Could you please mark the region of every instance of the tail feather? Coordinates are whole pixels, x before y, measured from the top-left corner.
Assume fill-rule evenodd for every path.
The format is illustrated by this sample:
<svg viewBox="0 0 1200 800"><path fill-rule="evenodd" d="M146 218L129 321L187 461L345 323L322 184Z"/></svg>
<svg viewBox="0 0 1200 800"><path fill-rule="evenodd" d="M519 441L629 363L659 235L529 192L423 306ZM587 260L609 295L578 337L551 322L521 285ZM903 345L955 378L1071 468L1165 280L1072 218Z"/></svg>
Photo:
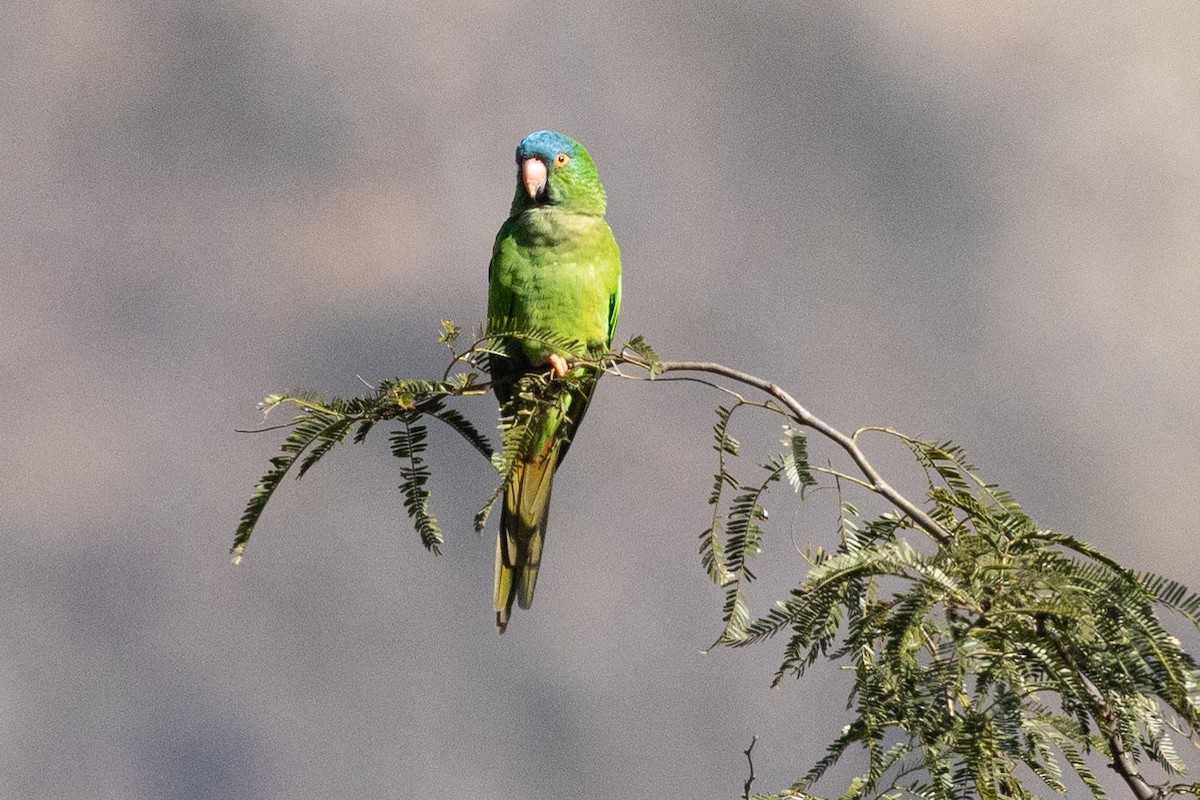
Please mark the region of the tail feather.
<svg viewBox="0 0 1200 800"><path fill-rule="evenodd" d="M532 603L542 556L554 471L558 461L558 445L556 444L538 459L517 465L507 487L497 540L494 594L497 628L501 634L506 629L514 601L522 608L529 608Z"/></svg>

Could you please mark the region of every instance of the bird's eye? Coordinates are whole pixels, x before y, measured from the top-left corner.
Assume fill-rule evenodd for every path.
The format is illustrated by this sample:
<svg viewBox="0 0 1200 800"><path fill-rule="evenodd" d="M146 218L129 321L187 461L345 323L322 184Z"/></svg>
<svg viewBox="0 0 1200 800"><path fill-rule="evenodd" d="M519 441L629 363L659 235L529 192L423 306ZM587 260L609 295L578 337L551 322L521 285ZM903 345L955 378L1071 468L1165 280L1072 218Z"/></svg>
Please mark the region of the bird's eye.
<svg viewBox="0 0 1200 800"><path fill-rule="evenodd" d="M565 152L560 152L556 157L554 163L556 167L560 167L564 166L569 162L570 158Z"/></svg>

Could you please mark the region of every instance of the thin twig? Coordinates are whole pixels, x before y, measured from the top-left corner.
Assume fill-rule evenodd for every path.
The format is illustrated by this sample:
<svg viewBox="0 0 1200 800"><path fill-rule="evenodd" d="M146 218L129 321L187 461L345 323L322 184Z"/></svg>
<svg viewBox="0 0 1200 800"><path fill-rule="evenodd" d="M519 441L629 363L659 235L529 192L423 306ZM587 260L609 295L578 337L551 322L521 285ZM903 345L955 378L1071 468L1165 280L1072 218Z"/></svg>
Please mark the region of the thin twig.
<svg viewBox="0 0 1200 800"><path fill-rule="evenodd" d="M748 762L749 768L749 775L744 784L743 800L750 800L750 794L752 785L755 780L755 775L754 764L752 758L752 752L757 740L757 735L753 735L750 745L744 752Z"/></svg>
<svg viewBox="0 0 1200 800"><path fill-rule="evenodd" d="M817 417L779 386L756 376L713 362L687 361L664 361L656 365L660 372L702 372L719 375L765 392L780 402L790 417L797 423L813 429L835 443L847 453L865 477L870 490L884 497L902 511L919 527L942 544L949 544L954 537L924 511L885 481L859 447L855 439ZM649 367L641 358L625 355L620 360L645 368Z"/></svg>
<svg viewBox="0 0 1200 800"><path fill-rule="evenodd" d="M289 422L255 429L234 429L234 433L249 434L255 434L272 432L278 430L295 427L296 421Z"/></svg>

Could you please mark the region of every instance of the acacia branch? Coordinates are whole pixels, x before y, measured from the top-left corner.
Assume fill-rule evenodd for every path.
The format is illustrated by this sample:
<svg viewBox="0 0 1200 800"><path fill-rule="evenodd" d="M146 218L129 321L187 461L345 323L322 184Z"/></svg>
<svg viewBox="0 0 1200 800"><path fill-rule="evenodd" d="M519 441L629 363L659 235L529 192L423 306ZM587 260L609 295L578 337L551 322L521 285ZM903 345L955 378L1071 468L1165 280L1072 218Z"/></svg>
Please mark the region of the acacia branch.
<svg viewBox="0 0 1200 800"><path fill-rule="evenodd" d="M1138 800L1161 800L1166 796L1165 792L1149 784L1141 774L1132 753L1125 742L1116 713L1101 692L1083 671L1066 645L1057 635L1050 635L1050 639L1060 657L1076 672L1092 706L1092 715L1096 720L1108 745L1109 753L1112 757L1111 767L1124 781Z"/></svg>
<svg viewBox="0 0 1200 800"><path fill-rule="evenodd" d="M866 480L856 482L885 498L911 518L914 523L943 545L951 544L954 538L950 532L884 480L859 447L854 436L848 435L816 416L778 385L748 373L713 362L691 361L663 361L652 364L640 357L624 352L619 360L650 371L652 377L657 373L706 373L719 376L762 391L776 400L796 423L816 431L837 445L849 455ZM1162 800L1164 792L1147 782L1140 772L1130 749L1124 740L1116 713L1101 692L1083 673L1057 637L1052 637L1060 654L1080 675L1095 718L1105 737L1112 760L1111 767L1124 781L1137 800ZM751 771L744 796L748 798L750 784L754 776L751 755L754 740L745 752Z"/></svg>
<svg viewBox="0 0 1200 800"><path fill-rule="evenodd" d="M399 381L382 384L373 395L323 406L310 399L273 395L266 400L268 410L286 401L301 407L302 413L288 427L300 426L285 442L282 456L277 456L252 497L239 526L234 548L236 563L263 509L287 471L298 463L301 475L334 445L343 442L351 425L362 424L353 441L359 442L375 422L398 418L407 427L423 414L434 415L463 435L485 458L492 454L486 439L463 416L453 416L440 404L444 398L479 395L499 384L517 382L530 375L541 375L537 388L557 381L544 365L531 365L488 382L474 382L486 362L476 356L488 351L478 341L465 353L455 355L441 382ZM573 362L571 381L588 371L609 372L626 378L694 382L735 396L737 404L724 411L722 426L741 404L768 410L831 441L851 458L855 468L813 468L818 471L852 482L890 502L901 516L885 515L891 522L920 530L948 549L960 543L957 535L886 482L857 445L863 431L880 430L899 436L920 455L919 442L883 428L862 428L848 435L817 417L777 384L722 364L700 361L661 361L638 336L621 352L581 358ZM1180 788L1156 787L1144 779L1135 760L1137 736L1127 737L1120 696L1090 679L1073 656L1090 663L1064 631L1065 642L1056 635L1049 636L1064 663L1077 675L1078 683L1060 678L1059 695L1080 698L1105 740L1112 768L1124 781L1137 800L1160 800L1170 794L1195 792L1195 785ZM405 468L405 505L423 535L436 527L428 509L414 443L403 453L394 445L393 453L409 461ZM744 751L749 770L742 798L748 800L756 777L752 754L757 736ZM477 518L478 528L510 477L500 466L501 482ZM1005 505L967 466L963 469L989 498ZM1076 543L1070 547L1117 570L1118 566ZM646 371L646 377L622 373L617 367L624 364ZM448 380L455 365L471 366L472 371ZM777 469L749 500L755 504L767 483L779 477ZM506 450L514 453L522 450L518 437L506 442ZM953 508L949 509L933 495L930 499L952 520ZM922 629L930 653L938 649L929 632ZM1037 613L1018 604L1008 610L1021 614ZM958 606L952 598L943 600L948 614ZM1077 771L1092 785L1091 773L1076 766ZM1085 745L1092 741L1084 724ZM990 658L1003 658L1002 653L988 653ZM425 544L436 552L436 542ZM742 387L765 394L760 397ZM1152 690L1166 697L1162 688ZM1180 680L1171 673L1171 683Z"/></svg>
<svg viewBox="0 0 1200 800"><path fill-rule="evenodd" d="M816 431L835 443L848 454L865 478L867 488L885 498L899 509L919 527L943 545L951 543L954 537L923 510L886 482L866 457L853 437L844 433L813 414L786 391L776 384L745 372L712 362L688 361L663 361L654 365L657 372L700 372L718 375L764 392L777 400L796 423ZM648 370L651 365L639 357L623 354L620 360Z"/></svg>
<svg viewBox="0 0 1200 800"><path fill-rule="evenodd" d="M1100 719L1113 761L1111 766L1123 779L1138 800L1161 800L1165 795L1163 791L1152 786L1143 778L1129 749L1125 744L1115 714L1096 688L1089 681L1086 685Z"/></svg>

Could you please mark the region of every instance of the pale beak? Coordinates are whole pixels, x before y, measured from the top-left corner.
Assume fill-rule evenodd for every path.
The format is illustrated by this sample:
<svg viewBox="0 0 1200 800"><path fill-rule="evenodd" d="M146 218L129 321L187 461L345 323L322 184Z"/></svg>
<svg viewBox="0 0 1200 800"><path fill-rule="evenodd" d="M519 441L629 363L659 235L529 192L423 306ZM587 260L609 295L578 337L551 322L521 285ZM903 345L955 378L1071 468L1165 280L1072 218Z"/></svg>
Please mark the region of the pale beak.
<svg viewBox="0 0 1200 800"><path fill-rule="evenodd" d="M521 164L521 180L530 198L537 199L545 189L548 173L546 164L540 158L532 157L523 160Z"/></svg>

